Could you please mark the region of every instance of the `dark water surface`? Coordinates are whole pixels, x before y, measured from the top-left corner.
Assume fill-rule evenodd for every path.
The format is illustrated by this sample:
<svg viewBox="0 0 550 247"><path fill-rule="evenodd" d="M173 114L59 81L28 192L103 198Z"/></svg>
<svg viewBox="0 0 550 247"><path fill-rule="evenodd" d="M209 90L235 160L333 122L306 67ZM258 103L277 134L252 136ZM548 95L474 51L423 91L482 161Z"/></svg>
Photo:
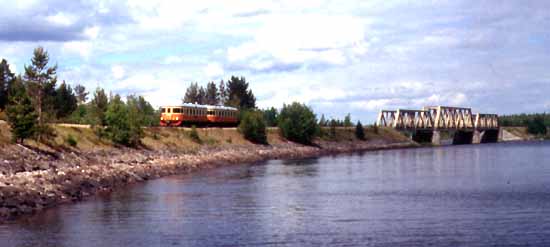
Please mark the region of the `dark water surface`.
<svg viewBox="0 0 550 247"><path fill-rule="evenodd" d="M278 246L282 245L301 246L365 246L514 246L550 246L550 142L475 145L380 151L303 160L273 161L251 166L243 165L204 171L189 175L165 178L127 187L107 196L97 197L75 204L58 207L20 221L0 226L0 246Z"/></svg>

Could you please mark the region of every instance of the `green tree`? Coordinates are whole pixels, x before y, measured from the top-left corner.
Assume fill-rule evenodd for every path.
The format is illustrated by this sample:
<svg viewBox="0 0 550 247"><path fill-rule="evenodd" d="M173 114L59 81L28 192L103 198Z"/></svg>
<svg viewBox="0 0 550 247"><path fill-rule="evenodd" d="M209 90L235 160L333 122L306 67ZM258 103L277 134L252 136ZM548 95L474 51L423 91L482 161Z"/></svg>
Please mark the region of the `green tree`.
<svg viewBox="0 0 550 247"><path fill-rule="evenodd" d="M76 110L77 106L77 99L73 92L72 88L63 81L60 86L56 89L55 100L56 118L60 119L68 117L72 112Z"/></svg>
<svg viewBox="0 0 550 247"><path fill-rule="evenodd" d="M135 110L130 110L117 94L113 98L109 104L105 116L106 125L105 132L108 137L115 143L130 146L135 146L139 145L143 132L139 123L139 117Z"/></svg>
<svg viewBox="0 0 550 247"><path fill-rule="evenodd" d="M14 74L12 73L6 60L2 59L0 63L0 110L4 110L8 102L9 98L9 93L11 85L12 85L16 78Z"/></svg>
<svg viewBox="0 0 550 247"><path fill-rule="evenodd" d="M199 96L199 88L197 83L191 83L189 87L186 90L185 96L184 97L182 101L184 102L182 103L197 103L200 101Z"/></svg>
<svg viewBox="0 0 550 247"><path fill-rule="evenodd" d="M200 105L205 104L206 100L206 91L203 86L200 86L198 92L197 99L196 103L200 104L202 104Z"/></svg>
<svg viewBox="0 0 550 247"><path fill-rule="evenodd" d="M86 90L86 89L83 85L79 84L75 86L74 90L76 97L78 105L80 105L86 102L87 100L88 94L89 94Z"/></svg>
<svg viewBox="0 0 550 247"><path fill-rule="evenodd" d="M26 139L33 136L35 134L37 122L37 116L31 101L26 93L25 88L21 80L16 80L10 91L9 103L6 109L9 124L11 128L12 135L12 139L14 142L21 143Z"/></svg>
<svg viewBox="0 0 550 247"><path fill-rule="evenodd" d="M256 143L265 144L267 143L266 124L262 112L253 110L243 112L242 118L238 127L239 132L242 133L245 138L250 141Z"/></svg>
<svg viewBox="0 0 550 247"><path fill-rule="evenodd" d="M355 135L357 139L361 140L365 140L365 134L363 126L360 121L358 121L355 128Z"/></svg>
<svg viewBox="0 0 550 247"><path fill-rule="evenodd" d="M250 89L249 90L249 85L244 77L238 77L232 76L229 81L227 81L226 87L228 100L227 104L231 106L237 107L241 109L252 109L256 107L256 99L254 95Z"/></svg>
<svg viewBox="0 0 550 247"><path fill-rule="evenodd" d="M39 47L34 50L30 65L24 67L25 72L24 74L24 78L27 84L28 94L33 102L37 113L38 125L41 126L44 124L44 110L53 110L53 104L54 100L51 95L55 92L55 86L57 79L56 73L57 65L51 66L48 65L49 61L49 53L42 48L44 47Z"/></svg>
<svg viewBox="0 0 550 247"><path fill-rule="evenodd" d="M209 82L207 85L206 89L205 104L212 105L218 105L219 103L219 94L218 89L215 83L213 82Z"/></svg>
<svg viewBox="0 0 550 247"><path fill-rule="evenodd" d="M328 126L327 125L327 119L326 121L325 116L326 115L322 114L320 119L319 122L319 126L324 127Z"/></svg>
<svg viewBox="0 0 550 247"><path fill-rule="evenodd" d="M344 127L349 127L353 126L352 122L351 121L351 115L349 113L345 116L343 124Z"/></svg>
<svg viewBox="0 0 550 247"><path fill-rule="evenodd" d="M218 86L219 96L218 101L220 105L226 105L227 97L227 93L225 83L223 80L220 80L219 87Z"/></svg>
<svg viewBox="0 0 550 247"><path fill-rule="evenodd" d="M107 95L104 90L104 89L98 87L94 93L94 96L90 103L91 105L89 113L91 115L89 119L89 123L93 125L104 125L106 124L105 119L105 113L107 110L109 104L109 100Z"/></svg>
<svg viewBox="0 0 550 247"><path fill-rule="evenodd" d="M278 110L273 107L270 108L265 110L263 110L263 115L266 125L270 127L274 127L277 126Z"/></svg>
<svg viewBox="0 0 550 247"><path fill-rule="evenodd" d="M130 112L136 114L136 119L134 120L138 122L140 126L154 126L158 124L158 114L149 102L142 96L129 95L126 101Z"/></svg>
<svg viewBox="0 0 550 247"><path fill-rule="evenodd" d="M295 102L287 106L286 103L280 112L278 119L278 125L280 129L282 135L289 140L301 143L308 144L312 143L313 139L318 131L317 119L311 108L305 105L300 103Z"/></svg>
<svg viewBox="0 0 550 247"><path fill-rule="evenodd" d="M544 122L544 117L540 115L533 117L533 120L528 121L527 125L527 129L528 133L538 135L546 135L547 133L547 127Z"/></svg>

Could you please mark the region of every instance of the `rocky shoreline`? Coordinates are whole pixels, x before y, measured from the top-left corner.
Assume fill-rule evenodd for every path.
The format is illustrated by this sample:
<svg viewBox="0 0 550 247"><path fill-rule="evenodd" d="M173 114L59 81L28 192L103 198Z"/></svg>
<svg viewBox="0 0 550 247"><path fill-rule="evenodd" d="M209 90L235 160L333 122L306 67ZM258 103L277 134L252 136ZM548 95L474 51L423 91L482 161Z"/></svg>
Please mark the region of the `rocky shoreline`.
<svg viewBox="0 0 550 247"><path fill-rule="evenodd" d="M0 171L0 222L12 219L63 203L81 200L100 191L109 191L126 184L177 174L183 174L199 170L228 165L251 163L272 159L288 159L314 157L330 154L383 149L413 147L417 144L410 142L392 142L380 140L366 141L319 142L316 146L306 146L289 142L273 145L235 146L225 147L205 147L192 152L175 152L170 150L124 149L79 153L63 151L58 153L44 153L18 145L13 145L3 148L0 153L0 157L4 158Z"/></svg>

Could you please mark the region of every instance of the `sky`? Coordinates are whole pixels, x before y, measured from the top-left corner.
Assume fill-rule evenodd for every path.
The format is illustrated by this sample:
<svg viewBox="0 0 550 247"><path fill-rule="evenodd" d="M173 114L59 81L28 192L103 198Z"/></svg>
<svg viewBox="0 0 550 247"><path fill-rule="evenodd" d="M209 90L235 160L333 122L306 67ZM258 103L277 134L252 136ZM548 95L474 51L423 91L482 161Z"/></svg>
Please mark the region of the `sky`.
<svg viewBox="0 0 550 247"><path fill-rule="evenodd" d="M311 1L287 0L270 1L250 0L212 1L115 0L83 1L49 0L0 0L0 54L17 73L22 73L25 65L30 63L33 49L41 45L49 52L52 63L58 63L58 78L72 85L81 84L92 90L99 86L120 95L136 94L143 95L155 106L179 104L187 86L193 81L203 85L210 81L227 80L231 75L244 76L255 94L259 108L281 107L284 103L299 101L312 107L318 115L340 118L350 112L352 119L370 123L376 120L378 110L399 108L414 109L429 105L446 105L472 107L474 112L506 114L525 112L550 112L550 1L464 0L442 1L368 0Z"/></svg>

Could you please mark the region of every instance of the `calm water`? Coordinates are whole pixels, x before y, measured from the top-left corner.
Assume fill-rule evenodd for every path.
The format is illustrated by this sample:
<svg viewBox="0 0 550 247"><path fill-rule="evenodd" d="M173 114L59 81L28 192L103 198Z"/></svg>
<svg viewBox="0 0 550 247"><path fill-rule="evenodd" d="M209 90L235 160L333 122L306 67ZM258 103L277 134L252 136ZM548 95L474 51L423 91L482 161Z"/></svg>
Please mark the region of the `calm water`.
<svg viewBox="0 0 550 247"><path fill-rule="evenodd" d="M299 246L349 246L362 245L385 246L492 246L513 245L550 246L550 142L476 145L369 152L361 154L288 161L273 161L251 166L237 166L200 172L190 175L165 178L127 187L107 196L93 198L77 204L62 206L42 213L31 218L0 226L0 246L276 246L284 245Z"/></svg>

